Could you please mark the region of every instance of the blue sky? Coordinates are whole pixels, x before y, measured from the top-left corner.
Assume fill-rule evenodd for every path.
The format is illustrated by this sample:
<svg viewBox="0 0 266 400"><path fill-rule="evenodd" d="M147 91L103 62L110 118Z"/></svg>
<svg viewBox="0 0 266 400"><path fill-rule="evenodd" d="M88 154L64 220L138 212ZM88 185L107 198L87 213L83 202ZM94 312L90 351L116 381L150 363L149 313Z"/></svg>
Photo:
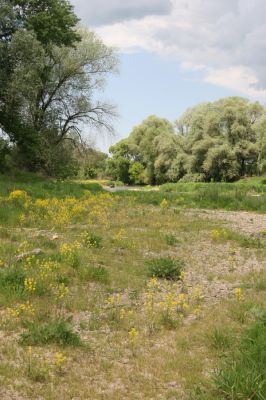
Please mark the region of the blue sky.
<svg viewBox="0 0 266 400"><path fill-rule="evenodd" d="M116 136L111 138L99 133L95 134L97 146L106 151L111 144L129 135L133 127L149 115L154 114L174 121L189 107L205 101L211 101L226 96L241 95L255 101L266 102L266 19L266 0L122 0L72 0L82 24L95 31L107 45L115 46L118 50L121 63L119 75L109 77L105 95L106 99L117 105L119 117L114 123Z"/></svg>
<svg viewBox="0 0 266 400"><path fill-rule="evenodd" d="M118 105L119 118L114 122L116 137L97 141L103 147L108 147L109 143L115 142L124 137L128 136L134 126L138 124L148 116L154 114L160 117L166 118L173 122L188 108L201 102L212 101L225 96L236 95L236 92L225 88L205 83L198 73L185 71L179 67L178 63L168 59L165 59L157 55L142 51L136 53L120 55L121 64L120 69L120 75L109 78L107 88L105 92L106 97Z"/></svg>

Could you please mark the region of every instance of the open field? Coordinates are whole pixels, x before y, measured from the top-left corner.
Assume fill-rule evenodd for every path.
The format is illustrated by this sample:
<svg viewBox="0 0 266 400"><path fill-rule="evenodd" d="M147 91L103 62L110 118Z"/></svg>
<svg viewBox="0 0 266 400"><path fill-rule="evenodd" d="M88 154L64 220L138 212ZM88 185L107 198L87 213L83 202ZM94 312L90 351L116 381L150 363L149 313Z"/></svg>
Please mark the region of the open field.
<svg viewBox="0 0 266 400"><path fill-rule="evenodd" d="M262 183L230 185L225 184L166 186L158 192L131 192L107 193L96 183L55 182L31 177L9 178L2 176L0 180L0 348L0 400L72 399L79 400L122 400L126 399L169 400L248 400L266 400L265 354L266 232L265 199L266 186ZM212 208L222 208L235 211L220 211Z"/></svg>

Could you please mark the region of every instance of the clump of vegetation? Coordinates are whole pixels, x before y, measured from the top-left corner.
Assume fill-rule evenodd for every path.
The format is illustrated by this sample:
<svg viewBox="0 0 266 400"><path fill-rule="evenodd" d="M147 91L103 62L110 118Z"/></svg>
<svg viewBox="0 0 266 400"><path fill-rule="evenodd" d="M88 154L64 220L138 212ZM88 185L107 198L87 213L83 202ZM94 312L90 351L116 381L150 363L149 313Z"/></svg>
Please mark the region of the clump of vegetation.
<svg viewBox="0 0 266 400"><path fill-rule="evenodd" d="M92 248L100 248L101 246L102 241L102 237L99 235L93 233L89 233L89 232L84 235L84 242L87 247Z"/></svg>
<svg viewBox="0 0 266 400"><path fill-rule="evenodd" d="M178 242L176 236L172 234L167 234L166 236L165 234L165 239L166 243L170 246L175 246L177 243Z"/></svg>
<svg viewBox="0 0 266 400"><path fill-rule="evenodd" d="M27 323L27 331L22 333L20 339L20 344L31 346L50 344L57 344L63 346L81 346L82 342L78 334L74 332L72 327L69 323L64 320L60 320L58 321L53 321L43 324Z"/></svg>
<svg viewBox="0 0 266 400"><path fill-rule="evenodd" d="M184 269L184 264L183 260L176 258L167 257L163 258L154 258L146 262L148 274L149 276L154 277L171 280L179 280Z"/></svg>
<svg viewBox="0 0 266 400"><path fill-rule="evenodd" d="M12 267L1 270L0 271L0 288L13 291L23 291L24 289L24 282L26 277L26 273L18 267L16 266L12 266Z"/></svg>
<svg viewBox="0 0 266 400"><path fill-rule="evenodd" d="M221 392L224 399L230 398L236 400L248 399L261 400L265 398L266 390L266 371L265 367L266 363L266 315L265 311L262 315L258 316L256 321L252 323L242 338L239 347L235 350L223 361L221 366L218 370L215 382Z"/></svg>

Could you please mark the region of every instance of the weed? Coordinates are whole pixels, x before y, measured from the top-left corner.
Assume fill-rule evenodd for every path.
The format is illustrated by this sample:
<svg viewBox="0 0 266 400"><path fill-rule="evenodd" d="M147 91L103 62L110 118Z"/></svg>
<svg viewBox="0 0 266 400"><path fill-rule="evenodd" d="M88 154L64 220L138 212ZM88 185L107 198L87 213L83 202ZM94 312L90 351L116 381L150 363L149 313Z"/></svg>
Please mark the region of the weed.
<svg viewBox="0 0 266 400"><path fill-rule="evenodd" d="M213 332L209 335L208 334L208 338L212 347L217 350L221 350L223 351L229 349L231 346L233 341L232 337L225 329L219 328L216 327Z"/></svg>
<svg viewBox="0 0 266 400"><path fill-rule="evenodd" d="M183 271L184 267L184 262L180 259L168 257L164 258L155 258L150 260L146 262L148 274L149 276L171 280L179 280L180 278L181 272Z"/></svg>
<svg viewBox="0 0 266 400"><path fill-rule="evenodd" d="M87 247L92 248L100 248L101 246L102 241L102 237L93 233L86 233L84 236L84 242Z"/></svg>
<svg viewBox="0 0 266 400"><path fill-rule="evenodd" d="M72 326L67 322L63 320L54 321L41 325L37 325L33 323L26 323L27 331L21 334L20 341L21 344L24 345L32 346L48 344L57 344L63 346L69 345L72 346L80 346L82 343L80 338L77 333L74 332Z"/></svg>
<svg viewBox="0 0 266 400"><path fill-rule="evenodd" d="M176 239L175 235L171 234L167 234L165 237L165 239L166 243L170 246L175 246L177 243L177 237Z"/></svg>

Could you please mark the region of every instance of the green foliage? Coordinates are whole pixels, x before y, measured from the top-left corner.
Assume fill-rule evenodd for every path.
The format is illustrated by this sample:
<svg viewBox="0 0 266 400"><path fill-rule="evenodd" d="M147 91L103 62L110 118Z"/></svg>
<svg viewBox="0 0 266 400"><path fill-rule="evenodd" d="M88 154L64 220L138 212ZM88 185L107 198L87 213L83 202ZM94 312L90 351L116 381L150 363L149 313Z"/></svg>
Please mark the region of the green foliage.
<svg viewBox="0 0 266 400"><path fill-rule="evenodd" d="M6 141L0 137L0 171L5 172L7 168L7 162L6 158L9 153L10 153L10 149L8 145L7 141Z"/></svg>
<svg viewBox="0 0 266 400"><path fill-rule="evenodd" d="M258 316L256 321L253 322L242 338L239 347L234 351L222 362L220 367L218 370L215 382L221 393L222 399L242 400L247 399L261 400L265 399L266 389L266 371L265 367L266 363L266 315L264 311L263 315Z"/></svg>
<svg viewBox="0 0 266 400"><path fill-rule="evenodd" d="M93 233L89 233L89 232L84 235L84 242L87 247L94 248L100 248L101 246L102 241L102 237L99 235Z"/></svg>
<svg viewBox="0 0 266 400"><path fill-rule="evenodd" d="M251 103L247 100L239 97L229 97L210 103L201 104L186 111L176 123L177 133L168 121L152 116L143 121L140 125L134 128L129 137L111 148L112 157L108 165L114 165L116 161L123 159L123 176L126 183L135 183L135 177L144 176L141 181L152 184L160 184L166 182L208 182L212 181L219 182L230 182L235 181L244 176L251 176L257 173L263 173L266 167L266 112L264 107L257 103ZM134 166L137 162L137 172ZM115 166L119 171L119 165Z"/></svg>
<svg viewBox="0 0 266 400"><path fill-rule="evenodd" d="M145 183L145 169L143 165L139 162L135 162L131 164L129 168L129 173L130 181L132 184L141 185Z"/></svg>
<svg viewBox="0 0 266 400"><path fill-rule="evenodd" d="M167 234L165 237L165 239L166 243L170 246L175 246L177 243L177 239L175 235L171 234Z"/></svg>
<svg viewBox="0 0 266 400"><path fill-rule="evenodd" d="M80 346L82 343L80 338L77 333L74 332L72 326L67 322L63 320L53 321L42 325L34 323L26 323L27 331L22 333L20 339L20 343L23 345L31 345L35 346L49 344L57 344L63 346Z"/></svg>
<svg viewBox="0 0 266 400"><path fill-rule="evenodd" d="M87 165L86 164L84 171L84 177L87 179L92 179L97 177L97 171L93 166Z"/></svg>
<svg viewBox="0 0 266 400"><path fill-rule="evenodd" d="M18 292L22 292L24 289L24 281L26 277L26 276L25 272L19 267L18 266L14 266L1 270L0 271L0 288L7 290Z"/></svg>
<svg viewBox="0 0 266 400"><path fill-rule="evenodd" d="M184 268L184 264L183 260L175 258L176 259L174 259L170 257L165 257L167 258L155 258L150 260L146 262L148 275L152 277L156 277L171 280L179 280L180 278L181 272L182 272Z"/></svg>
<svg viewBox="0 0 266 400"><path fill-rule="evenodd" d="M84 177L87 179L93 179L97 177L103 177L105 174L106 164L108 157L108 155L102 152L96 150L90 147L83 149L83 153L85 153L85 160L83 170Z"/></svg>
<svg viewBox="0 0 266 400"><path fill-rule="evenodd" d="M68 1L64 0L1 0L1 40L10 40L17 29L22 28L35 33L39 41L44 45L55 44L60 46L64 45L67 46L72 45L80 38L75 29L75 28L79 20L73 11L73 7ZM2 3L4 3L4 7L2 10Z"/></svg>
<svg viewBox="0 0 266 400"><path fill-rule="evenodd" d="M215 328L213 332L208 336L208 338L212 347L217 350L223 351L227 350L231 347L233 339L228 332L228 331L225 330L220 328Z"/></svg>
<svg viewBox="0 0 266 400"><path fill-rule="evenodd" d="M12 149L12 156L18 167L34 171L42 171L49 175L63 178L76 176L78 172L76 147L81 146L78 125L82 122L111 129L110 119L114 114L113 107L96 99L96 92L103 89L106 74L116 71L117 61L112 49L107 48L93 32L77 29L78 19L73 12L73 7L67 0L35 0L7 1L0 15L0 81L1 85L0 102L0 127L13 144Z"/></svg>

